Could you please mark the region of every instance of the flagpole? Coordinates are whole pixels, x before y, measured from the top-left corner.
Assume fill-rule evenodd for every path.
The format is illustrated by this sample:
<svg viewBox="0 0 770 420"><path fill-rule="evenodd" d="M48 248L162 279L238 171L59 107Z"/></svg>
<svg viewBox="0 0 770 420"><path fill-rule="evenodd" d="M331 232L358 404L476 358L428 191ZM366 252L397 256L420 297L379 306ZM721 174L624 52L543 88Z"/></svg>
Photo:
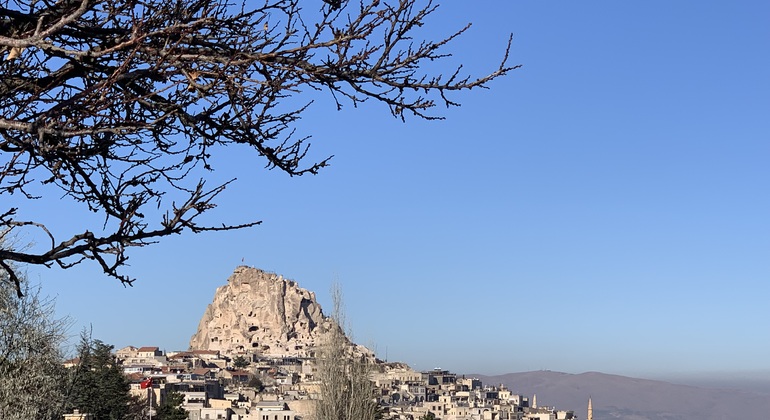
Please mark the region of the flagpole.
<svg viewBox="0 0 770 420"><path fill-rule="evenodd" d="M149 414L149 420L152 420L152 399L153 393L152 382L151 382L149 387L148 388L148 394Z"/></svg>

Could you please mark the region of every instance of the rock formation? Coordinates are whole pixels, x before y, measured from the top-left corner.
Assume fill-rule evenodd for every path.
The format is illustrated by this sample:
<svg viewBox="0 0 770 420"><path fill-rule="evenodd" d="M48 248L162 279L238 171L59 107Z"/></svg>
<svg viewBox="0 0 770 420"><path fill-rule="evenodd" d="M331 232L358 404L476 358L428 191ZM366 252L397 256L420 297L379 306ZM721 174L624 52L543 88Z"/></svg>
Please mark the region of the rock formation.
<svg viewBox="0 0 770 420"><path fill-rule="evenodd" d="M226 285L217 288L213 301L206 309L196 332L190 340L190 349L217 350L226 355L241 353L255 353L270 357L311 357L313 351L322 341L324 334L336 325L331 319L323 315L322 308L316 301L315 294L298 286L296 282L252 267L239 266L230 277ZM372 354L369 350L356 345L359 353Z"/></svg>

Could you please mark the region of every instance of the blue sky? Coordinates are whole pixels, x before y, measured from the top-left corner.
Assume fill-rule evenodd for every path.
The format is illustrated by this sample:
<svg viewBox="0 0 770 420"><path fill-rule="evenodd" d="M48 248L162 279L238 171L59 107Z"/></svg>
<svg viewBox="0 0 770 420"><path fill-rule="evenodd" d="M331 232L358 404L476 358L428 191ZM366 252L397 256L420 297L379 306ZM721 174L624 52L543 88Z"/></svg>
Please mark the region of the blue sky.
<svg viewBox="0 0 770 420"><path fill-rule="evenodd" d="M96 337L115 345L157 345L168 350L185 349L207 304L235 267L243 263L283 274L316 293L322 305L329 306L329 289L335 279L341 284L355 341L374 347L380 356L406 362L421 370L439 366L459 372L493 374L542 369L577 373L591 371L651 377L700 372L770 371L769 297L770 261L770 117L770 3L759 1L626 1L561 2L492 0L471 2L443 2L424 34L436 38L473 21L472 30L449 47L455 55L444 64L448 73L458 63L474 74L495 69L509 33L514 33L511 61L524 67L480 90L456 95L463 107L437 110L447 121L394 120L376 103L339 111L319 105L310 110L297 128L315 139L316 156L335 155L331 166L315 177L292 178L262 169L263 163L234 149L222 152L216 178L238 177L214 214L224 221L264 220L264 225L244 231L175 237L132 253L130 273L140 279L127 289L88 266L70 270L30 268L30 278L41 281L44 292L57 296L57 312L74 317L73 333L90 324ZM63 221L77 224L78 212Z"/></svg>

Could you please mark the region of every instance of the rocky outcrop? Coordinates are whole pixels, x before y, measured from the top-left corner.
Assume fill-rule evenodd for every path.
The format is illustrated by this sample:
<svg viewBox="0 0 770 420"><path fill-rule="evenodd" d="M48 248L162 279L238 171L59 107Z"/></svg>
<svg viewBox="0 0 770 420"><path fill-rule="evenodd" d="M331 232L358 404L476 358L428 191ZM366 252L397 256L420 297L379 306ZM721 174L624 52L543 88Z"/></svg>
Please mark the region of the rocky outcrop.
<svg viewBox="0 0 770 420"><path fill-rule="evenodd" d="M246 352L275 357L311 357L314 349L321 341L325 333L335 326L332 320L324 315L314 293L299 287L296 282L286 279L279 275L250 267L242 266L235 269L225 285L217 288L213 301L206 309L196 332L190 340L190 349L217 350L226 355Z"/></svg>

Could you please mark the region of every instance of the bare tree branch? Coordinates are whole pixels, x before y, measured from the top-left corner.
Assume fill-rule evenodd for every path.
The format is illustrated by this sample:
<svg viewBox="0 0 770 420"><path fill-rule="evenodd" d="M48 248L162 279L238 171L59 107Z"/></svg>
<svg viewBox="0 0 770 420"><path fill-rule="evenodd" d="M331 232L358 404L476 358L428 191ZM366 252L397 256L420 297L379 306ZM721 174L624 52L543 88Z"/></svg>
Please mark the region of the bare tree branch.
<svg viewBox="0 0 770 420"><path fill-rule="evenodd" d="M212 226L199 224L199 216L215 207L215 200L228 184L205 188L205 171L212 170L212 157L224 146L239 145L255 153L268 169L276 168L292 176L315 174L329 164L331 157L312 160L309 156L309 137L296 136L297 123L312 101L307 93L328 91L338 108L367 101L380 102L395 118L441 119L433 110L436 105L457 106L448 93L479 88L519 67L507 65L510 39L497 69L480 77L463 76L459 68L446 75L428 73L424 63L448 57L447 45L470 26L442 39L417 41L412 36L438 8L431 1L405 0L316 1L266 0L258 5L207 0L0 0L0 173L0 195L18 194L25 200L48 198L57 192L103 218L103 226L91 227L60 241L39 221L18 220L18 208L0 209L0 229L41 229L51 241L49 249L36 253L0 248L0 268L12 262L70 267L86 260L96 261L106 273L129 286L134 280L120 272L130 247L147 245L170 234L237 229L253 226L260 222L228 223Z"/></svg>

